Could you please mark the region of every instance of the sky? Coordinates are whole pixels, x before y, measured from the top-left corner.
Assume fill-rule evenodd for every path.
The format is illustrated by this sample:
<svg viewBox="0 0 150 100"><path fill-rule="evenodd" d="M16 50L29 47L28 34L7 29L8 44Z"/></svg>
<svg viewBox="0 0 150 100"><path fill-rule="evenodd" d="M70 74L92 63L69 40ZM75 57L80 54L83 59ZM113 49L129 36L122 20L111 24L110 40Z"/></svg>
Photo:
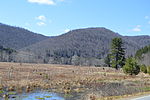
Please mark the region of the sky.
<svg viewBox="0 0 150 100"><path fill-rule="evenodd" d="M71 30L83 28L94 27L104 27L109 29L122 35L134 36L137 35L150 35L150 0L1 0L0 3L0 23L8 24L10 25L24 28L34 32L42 34L48 36L56 36L67 32Z"/></svg>

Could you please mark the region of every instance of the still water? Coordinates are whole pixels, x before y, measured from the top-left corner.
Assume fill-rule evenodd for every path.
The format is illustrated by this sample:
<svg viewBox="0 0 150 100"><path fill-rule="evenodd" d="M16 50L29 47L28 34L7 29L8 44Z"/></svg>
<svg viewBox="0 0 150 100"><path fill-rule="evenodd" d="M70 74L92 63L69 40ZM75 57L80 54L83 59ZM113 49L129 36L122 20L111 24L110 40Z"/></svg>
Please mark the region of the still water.
<svg viewBox="0 0 150 100"><path fill-rule="evenodd" d="M65 98L64 98L60 95L56 93L53 93L44 91L40 91L38 92L30 93L16 94L9 95L9 98L7 99L3 99L1 98L0 100L65 100Z"/></svg>

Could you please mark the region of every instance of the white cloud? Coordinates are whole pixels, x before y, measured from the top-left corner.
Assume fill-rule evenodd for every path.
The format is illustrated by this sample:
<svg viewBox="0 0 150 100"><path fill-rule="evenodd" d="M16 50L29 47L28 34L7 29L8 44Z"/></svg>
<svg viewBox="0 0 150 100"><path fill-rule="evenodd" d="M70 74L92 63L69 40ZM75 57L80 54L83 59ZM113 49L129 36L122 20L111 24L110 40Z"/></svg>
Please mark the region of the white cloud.
<svg viewBox="0 0 150 100"><path fill-rule="evenodd" d="M48 19L43 15L41 15L34 18L38 21L37 22L36 24L39 26L44 26L52 22L52 21Z"/></svg>
<svg viewBox="0 0 150 100"><path fill-rule="evenodd" d="M44 26L47 25L43 22L37 22L37 25L40 26Z"/></svg>
<svg viewBox="0 0 150 100"><path fill-rule="evenodd" d="M133 29L134 32L140 32L141 30L141 29L136 27L136 28Z"/></svg>
<svg viewBox="0 0 150 100"><path fill-rule="evenodd" d="M141 25L137 25L136 27L132 29L132 31L137 32L141 32Z"/></svg>
<svg viewBox="0 0 150 100"><path fill-rule="evenodd" d="M28 0L28 2L33 3L43 4L50 5L55 5L55 2L52 0Z"/></svg>
<svg viewBox="0 0 150 100"><path fill-rule="evenodd" d="M57 1L63 2L66 0L59 0Z"/></svg>
<svg viewBox="0 0 150 100"><path fill-rule="evenodd" d="M145 19L149 19L149 16L145 16Z"/></svg>
<svg viewBox="0 0 150 100"><path fill-rule="evenodd" d="M41 15L37 17L35 18L41 21L46 21L46 17L43 15Z"/></svg>
<svg viewBox="0 0 150 100"><path fill-rule="evenodd" d="M147 23L150 24L150 21Z"/></svg>
<svg viewBox="0 0 150 100"><path fill-rule="evenodd" d="M28 2L33 3L43 4L48 5L55 5L59 2L63 2L67 0L28 0Z"/></svg>
<svg viewBox="0 0 150 100"><path fill-rule="evenodd" d="M70 29L65 29L64 32L66 32L66 33L70 31Z"/></svg>

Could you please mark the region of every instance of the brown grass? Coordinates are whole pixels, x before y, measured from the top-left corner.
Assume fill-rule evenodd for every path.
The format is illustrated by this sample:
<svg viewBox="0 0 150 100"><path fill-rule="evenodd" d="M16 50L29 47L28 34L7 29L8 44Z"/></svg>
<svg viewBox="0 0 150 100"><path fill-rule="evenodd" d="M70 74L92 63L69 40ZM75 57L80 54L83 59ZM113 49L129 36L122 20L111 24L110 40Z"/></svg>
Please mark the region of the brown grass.
<svg viewBox="0 0 150 100"><path fill-rule="evenodd" d="M100 86L108 83L112 83L117 82L125 84L127 86L141 88L146 87L150 87L150 80L149 75L141 74L137 76L128 76L124 74L121 70L116 70L111 68L85 67L67 65L63 65L43 64L31 64L21 63L23 64L17 63L2 63L1 61L0 66L0 89L1 89L7 86L8 90L13 90L13 89L19 92L21 92L22 88L26 88L27 92L32 90L36 87L38 87L46 89L52 88L56 91L62 92L63 93L82 92L88 91L96 88ZM95 97L91 96L91 98L97 98Z"/></svg>

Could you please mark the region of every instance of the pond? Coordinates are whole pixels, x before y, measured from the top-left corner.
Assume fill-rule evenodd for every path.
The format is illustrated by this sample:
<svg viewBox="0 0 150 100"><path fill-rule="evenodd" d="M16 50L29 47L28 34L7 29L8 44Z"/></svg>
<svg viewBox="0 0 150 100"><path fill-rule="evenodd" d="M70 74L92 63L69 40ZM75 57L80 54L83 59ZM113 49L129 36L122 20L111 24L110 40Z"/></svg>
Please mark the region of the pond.
<svg viewBox="0 0 150 100"><path fill-rule="evenodd" d="M37 92L29 93L17 94L13 93L9 93L9 98L8 99L4 99L0 98L0 100L65 100L65 98L63 97L64 96L56 93L53 93L45 91L39 91Z"/></svg>

